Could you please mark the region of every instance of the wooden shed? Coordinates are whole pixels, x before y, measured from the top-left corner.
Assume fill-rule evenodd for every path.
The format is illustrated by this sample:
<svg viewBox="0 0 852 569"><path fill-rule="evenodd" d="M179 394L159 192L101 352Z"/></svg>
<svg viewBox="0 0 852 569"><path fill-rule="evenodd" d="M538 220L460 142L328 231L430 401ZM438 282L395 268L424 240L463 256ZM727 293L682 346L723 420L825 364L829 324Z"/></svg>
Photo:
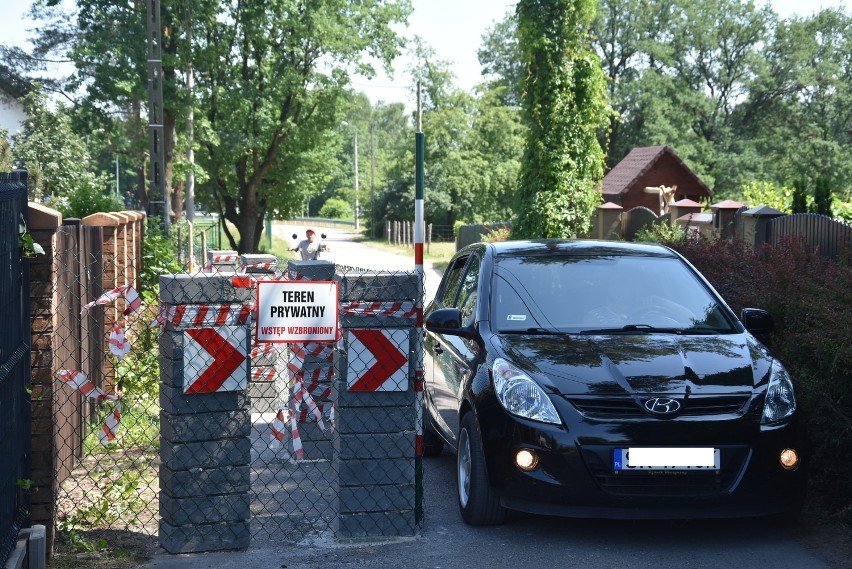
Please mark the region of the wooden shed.
<svg viewBox="0 0 852 569"><path fill-rule="evenodd" d="M603 201L620 205L626 210L641 206L645 207L658 214L662 213L660 195L651 191L646 191L646 188L658 188L662 186L674 188L673 202L688 199L697 202L705 202L713 196L713 192L677 155L670 146L636 147L604 177L602 184Z"/></svg>

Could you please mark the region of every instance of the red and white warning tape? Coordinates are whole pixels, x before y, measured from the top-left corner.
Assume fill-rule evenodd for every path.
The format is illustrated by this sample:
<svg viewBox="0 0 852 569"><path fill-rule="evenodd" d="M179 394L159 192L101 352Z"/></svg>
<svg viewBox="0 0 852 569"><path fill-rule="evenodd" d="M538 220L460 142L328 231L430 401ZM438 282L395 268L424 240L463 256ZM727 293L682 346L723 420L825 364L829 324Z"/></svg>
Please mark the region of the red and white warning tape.
<svg viewBox="0 0 852 569"><path fill-rule="evenodd" d="M119 359L122 359L129 352L131 347L129 342L126 338L123 326L117 321L112 324L112 329L109 336L109 348L112 354Z"/></svg>
<svg viewBox="0 0 852 569"><path fill-rule="evenodd" d="M310 395L306 390L300 379L294 387L293 405L295 409L287 408L279 409L271 425L271 441L274 449L280 443L284 443L288 430L292 441L293 455L297 461L304 459L304 451L297 423L305 423L309 417L316 421L322 431L327 431L323 420L324 412L324 405L318 405L314 403ZM330 430L334 430L334 407L330 404L328 415ZM307 409L298 409L303 402L307 405Z"/></svg>
<svg viewBox="0 0 852 569"><path fill-rule="evenodd" d="M220 326L239 325L248 323L254 309L254 304L235 305L227 304L182 304L180 305L161 305L160 310L155 322L161 326L170 323L173 327L208 326ZM156 324L152 323L152 327Z"/></svg>
<svg viewBox="0 0 852 569"><path fill-rule="evenodd" d="M275 367L252 367L252 380L256 382L260 381L265 382L273 382L277 373Z"/></svg>
<svg viewBox="0 0 852 569"><path fill-rule="evenodd" d="M107 400L115 402L115 406L111 414L107 415L101 429L98 434L99 439L103 445L106 445L115 438L115 434L121 418L121 413L120 400L118 396L105 393L102 389L97 387L86 375L79 371L59 370L58 377L67 384L73 388L80 391L84 396L102 401Z"/></svg>
<svg viewBox="0 0 852 569"><path fill-rule="evenodd" d="M348 316L368 316L384 318L416 318L417 312L413 301L381 302L364 302L355 301L341 304L341 313Z"/></svg>
<svg viewBox="0 0 852 569"><path fill-rule="evenodd" d="M239 257L236 255L213 255L208 259L208 264L214 264L235 263Z"/></svg>
<svg viewBox="0 0 852 569"><path fill-rule="evenodd" d="M115 288L103 294L94 301L82 306L81 314L87 310L97 305L105 305L110 304L120 296L124 296L126 303L126 307L123 313L125 315L131 314L137 312L141 306L141 297L132 285L126 284Z"/></svg>
<svg viewBox="0 0 852 569"><path fill-rule="evenodd" d="M277 262L267 262L265 263L259 263L247 264L242 266L242 271L244 272L250 269L271 270L276 270L277 266Z"/></svg>

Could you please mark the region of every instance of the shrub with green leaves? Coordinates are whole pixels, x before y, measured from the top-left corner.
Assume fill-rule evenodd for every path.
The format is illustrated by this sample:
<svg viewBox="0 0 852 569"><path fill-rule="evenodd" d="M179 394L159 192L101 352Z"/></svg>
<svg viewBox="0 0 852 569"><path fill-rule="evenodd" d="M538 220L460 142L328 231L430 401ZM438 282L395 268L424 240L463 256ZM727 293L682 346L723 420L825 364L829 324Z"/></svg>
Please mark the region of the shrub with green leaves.
<svg viewBox="0 0 852 569"><path fill-rule="evenodd" d="M667 244L680 252L701 271L737 313L746 307L764 308L773 315L777 329L765 340L769 347L784 364L793 377L809 438L811 491L826 509L849 518L852 513L852 481L842 461L836 458L852 454L852 272L847 255L838 263L820 255L798 240L788 240L776 248L766 244L752 248L740 242L722 240L689 239Z"/></svg>
<svg viewBox="0 0 852 569"><path fill-rule="evenodd" d="M353 206L344 200L337 198L329 198L321 208L319 211L319 216L324 218L335 219L351 219L353 216Z"/></svg>

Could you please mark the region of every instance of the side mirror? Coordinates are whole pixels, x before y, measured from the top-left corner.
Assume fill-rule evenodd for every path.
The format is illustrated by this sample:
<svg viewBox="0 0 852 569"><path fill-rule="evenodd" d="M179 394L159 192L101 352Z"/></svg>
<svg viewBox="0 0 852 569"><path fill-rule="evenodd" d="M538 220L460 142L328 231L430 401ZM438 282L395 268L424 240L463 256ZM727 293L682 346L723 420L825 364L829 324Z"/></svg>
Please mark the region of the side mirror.
<svg viewBox="0 0 852 569"><path fill-rule="evenodd" d="M425 321L425 328L432 332L440 334L453 335L478 340L479 336L475 329L469 326L462 326L462 320L461 311L457 308L444 308L436 310L428 315Z"/></svg>
<svg viewBox="0 0 852 569"><path fill-rule="evenodd" d="M741 320L747 330L753 334L764 334L774 331L774 321L771 315L767 312L761 309L751 308L744 308L741 313Z"/></svg>

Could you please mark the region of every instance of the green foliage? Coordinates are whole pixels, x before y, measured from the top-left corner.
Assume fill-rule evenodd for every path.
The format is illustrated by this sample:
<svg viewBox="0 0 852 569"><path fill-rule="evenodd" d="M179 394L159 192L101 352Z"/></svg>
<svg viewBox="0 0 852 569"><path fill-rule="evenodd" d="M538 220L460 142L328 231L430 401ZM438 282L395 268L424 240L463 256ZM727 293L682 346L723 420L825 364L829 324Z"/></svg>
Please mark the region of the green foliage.
<svg viewBox="0 0 852 569"><path fill-rule="evenodd" d="M320 217L332 219L353 219L353 207L350 203L338 198L329 198L320 209L319 213Z"/></svg>
<svg viewBox="0 0 852 569"><path fill-rule="evenodd" d="M518 32L525 69L523 88L523 119L528 128L520 175L517 211L512 233L516 238L565 237L587 234L591 226L591 215L601 199L594 186L603 178L604 155L597 137L598 130L606 126L611 111L606 99L606 84L599 60L588 45L588 31L595 15L595 2L591 0L520 0L517 6Z"/></svg>
<svg viewBox="0 0 852 569"><path fill-rule="evenodd" d="M669 244L692 262L708 279L737 314L745 307L761 307L771 311L777 328L766 340L770 348L790 372L797 391L797 397L809 435L810 475L811 491L825 509L837 515L848 515L852 506L852 479L835 457L852 453L852 271L847 258L840 264L821 256L801 242L790 239L777 247L767 245L751 248L740 242L701 239Z"/></svg>
<svg viewBox="0 0 852 569"><path fill-rule="evenodd" d="M830 216L832 215L832 192L830 184L828 180L825 176L818 176L814 183L814 197L813 212L818 214Z"/></svg>
<svg viewBox="0 0 852 569"><path fill-rule="evenodd" d="M609 138L602 132L600 138L608 141L607 165L614 166L634 147L668 144L715 191L715 199L738 198L742 186L756 179L781 186L801 177L814 179L820 174L828 174L835 193L846 202L852 194L852 162L846 159L852 99L852 75L843 72L852 56L852 19L842 8L824 9L807 18L779 19L769 6L743 0L600 0L592 38L609 81L609 94L618 116L611 119Z"/></svg>
<svg viewBox="0 0 852 569"><path fill-rule="evenodd" d="M121 211L125 209L121 198L110 192L106 193L99 188L84 185L73 189L64 197L60 199L52 199L47 202L49 206L53 207L62 213L64 217L73 217L82 218L94 213L103 212Z"/></svg>
<svg viewBox="0 0 852 569"><path fill-rule="evenodd" d="M754 181L743 185L742 190L743 201L750 207L756 207L760 205L768 206L782 212L791 213L795 194L794 190L786 187L779 187L772 182L758 181Z"/></svg>
<svg viewBox="0 0 852 569"><path fill-rule="evenodd" d="M501 242L509 240L511 236L511 228L504 226L502 227L498 227L491 229L485 234L481 236L481 241L490 243L497 242Z"/></svg>
<svg viewBox="0 0 852 569"><path fill-rule="evenodd" d="M27 232L23 232L19 238L19 247L21 250L22 257L27 258L33 258L40 254L46 254L42 246L34 241L32 235Z"/></svg>
<svg viewBox="0 0 852 569"><path fill-rule="evenodd" d="M521 86L523 70L520 48L517 37L517 20L511 11L504 19L496 23L484 33L482 38L483 44L477 51L478 60L482 68L482 73L487 80L488 89L497 93L501 105L516 107L521 104L522 96Z"/></svg>
<svg viewBox="0 0 852 569"><path fill-rule="evenodd" d="M182 267L179 261L175 245L162 231L160 219L148 217L147 221L143 246L143 267L137 277L136 287L146 302L156 306L159 298L159 275L164 274L175 274L182 271Z"/></svg>
<svg viewBox="0 0 852 569"><path fill-rule="evenodd" d="M13 136L12 154L16 166L28 170L29 199L40 202L45 195L50 198L49 204L68 216L80 214L69 205L75 195L75 207L84 207L86 199L96 199L107 186L106 178L90 170L91 159L84 140L72 130L70 114L61 104L54 110L50 109L46 98L41 89L36 88L22 100L28 117L21 131ZM104 198L103 204L110 204L109 200ZM123 209L119 203L118 209Z"/></svg>
<svg viewBox="0 0 852 569"><path fill-rule="evenodd" d="M679 243L688 238L687 232L681 226L673 226L667 219L665 221L654 223L639 230L636 234L635 241L644 242L653 242L665 244L675 243Z"/></svg>
<svg viewBox="0 0 852 569"><path fill-rule="evenodd" d="M792 196L791 213L808 213L808 206L807 185L805 180L799 177L794 183L794 187Z"/></svg>
<svg viewBox="0 0 852 569"><path fill-rule="evenodd" d="M91 542L83 536L82 531L96 527L103 527L139 514L149 505L139 495L140 482L144 482L144 470L128 468L118 472L99 470L94 471L91 476L93 484L86 497L87 505L78 508L73 515L58 521L57 527L79 551L94 551L106 547L106 541Z"/></svg>
<svg viewBox="0 0 852 569"><path fill-rule="evenodd" d="M271 211L276 218L288 218L304 201L304 197L318 192L329 181L337 137L332 132L340 122L350 69L369 74L373 72L365 56L369 54L387 66L397 53L402 41L391 26L405 21L410 10L408 1L366 0L356 3L340 0L332 0L311 5L311 9L301 9L289 1L277 0L264 3L262 9L243 9L242 4L205 2L205 9L192 20L198 23L194 53L200 108L205 109L210 133L197 133L206 140L197 158L211 178L197 189L233 226L238 236L229 228L225 231L238 252L256 251L264 216Z"/></svg>
<svg viewBox="0 0 852 569"><path fill-rule="evenodd" d="M0 171L5 172L12 170L13 166L12 162L11 147L8 141L8 132L4 129L0 129Z"/></svg>
<svg viewBox="0 0 852 569"><path fill-rule="evenodd" d="M852 225L852 203L835 200L833 204L832 213L833 211L833 217L848 224Z"/></svg>

